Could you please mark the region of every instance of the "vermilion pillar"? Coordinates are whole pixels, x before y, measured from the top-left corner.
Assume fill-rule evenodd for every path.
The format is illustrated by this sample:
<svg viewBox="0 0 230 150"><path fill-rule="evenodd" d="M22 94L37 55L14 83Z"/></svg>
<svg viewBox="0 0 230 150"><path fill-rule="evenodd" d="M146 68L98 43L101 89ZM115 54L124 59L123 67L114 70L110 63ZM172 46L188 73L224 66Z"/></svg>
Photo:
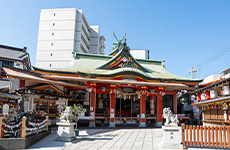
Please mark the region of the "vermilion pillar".
<svg viewBox="0 0 230 150"><path fill-rule="evenodd" d="M145 99L146 93L144 90L141 95L140 104L140 120L139 127L146 127L146 123L145 110Z"/></svg>
<svg viewBox="0 0 230 150"><path fill-rule="evenodd" d="M19 87L22 88L20 87L25 87L25 80L20 79Z"/></svg>
<svg viewBox="0 0 230 150"><path fill-rule="evenodd" d="M155 107L155 96L154 95L150 95L150 114L153 115L154 115Z"/></svg>
<svg viewBox="0 0 230 150"><path fill-rule="evenodd" d="M116 127L115 124L115 94L114 89L111 90L110 99L110 123L109 127Z"/></svg>
<svg viewBox="0 0 230 150"><path fill-rule="evenodd" d="M158 95L157 98L157 118L156 125L157 127L161 127L162 125L162 95Z"/></svg>
<svg viewBox="0 0 230 150"><path fill-rule="evenodd" d="M176 114L177 114L177 93L176 91L173 95L173 113Z"/></svg>
<svg viewBox="0 0 230 150"><path fill-rule="evenodd" d="M90 122L89 127L96 127L95 123L95 119L96 105L96 88L91 88L90 99Z"/></svg>

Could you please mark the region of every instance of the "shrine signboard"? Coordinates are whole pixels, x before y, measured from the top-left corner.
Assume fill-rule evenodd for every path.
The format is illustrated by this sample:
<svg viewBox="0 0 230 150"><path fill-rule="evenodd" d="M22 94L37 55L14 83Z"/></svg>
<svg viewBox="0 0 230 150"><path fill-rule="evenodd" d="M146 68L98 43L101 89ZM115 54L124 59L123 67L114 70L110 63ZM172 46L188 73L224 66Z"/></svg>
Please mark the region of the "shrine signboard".
<svg viewBox="0 0 230 150"><path fill-rule="evenodd" d="M3 107L3 115L8 115L9 111L9 105L8 104L4 104Z"/></svg>

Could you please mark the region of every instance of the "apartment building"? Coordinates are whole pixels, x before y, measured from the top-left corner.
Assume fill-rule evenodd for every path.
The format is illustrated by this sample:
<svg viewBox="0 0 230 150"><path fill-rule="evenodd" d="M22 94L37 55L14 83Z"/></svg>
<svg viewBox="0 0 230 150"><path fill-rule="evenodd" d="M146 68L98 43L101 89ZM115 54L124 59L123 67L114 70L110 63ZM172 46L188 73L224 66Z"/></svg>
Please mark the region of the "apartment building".
<svg viewBox="0 0 230 150"><path fill-rule="evenodd" d="M41 10L39 27L37 48L36 65L37 67L46 68L55 68L67 66L70 64L73 57L72 51L77 52L99 54L104 54L105 44L104 45L105 37L100 35L100 30L99 26L90 26L82 10L78 10L75 8L69 8L65 9L45 9Z"/></svg>

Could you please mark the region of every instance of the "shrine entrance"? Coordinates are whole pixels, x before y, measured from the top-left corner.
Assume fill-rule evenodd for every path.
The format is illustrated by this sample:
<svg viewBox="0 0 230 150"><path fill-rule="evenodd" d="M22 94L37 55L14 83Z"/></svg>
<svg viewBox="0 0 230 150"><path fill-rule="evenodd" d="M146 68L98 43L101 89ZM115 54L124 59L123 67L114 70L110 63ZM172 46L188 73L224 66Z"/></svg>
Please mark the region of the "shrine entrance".
<svg viewBox="0 0 230 150"><path fill-rule="evenodd" d="M116 112L115 114L116 124L124 124L122 125L129 124L137 124L139 122L140 106L140 99L138 99L138 97L134 95L125 97L116 98L115 104L115 108Z"/></svg>
<svg viewBox="0 0 230 150"><path fill-rule="evenodd" d="M121 98L116 98L116 117L121 117L119 118L126 117L137 117L138 113L139 115L140 107L140 100L138 99L136 100L132 98L134 97L131 97L127 99Z"/></svg>

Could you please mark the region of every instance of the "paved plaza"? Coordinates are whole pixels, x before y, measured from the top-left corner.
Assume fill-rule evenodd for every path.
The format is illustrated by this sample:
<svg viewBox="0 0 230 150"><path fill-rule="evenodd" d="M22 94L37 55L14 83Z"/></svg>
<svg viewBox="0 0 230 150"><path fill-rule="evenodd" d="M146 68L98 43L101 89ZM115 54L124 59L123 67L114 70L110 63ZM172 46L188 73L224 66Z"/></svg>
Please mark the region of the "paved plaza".
<svg viewBox="0 0 230 150"><path fill-rule="evenodd" d="M160 149L162 141L163 136L162 131L162 129L156 128L136 128L130 129L81 129L80 132L80 136L75 140L71 142L65 142L53 141L56 136L56 129L53 129L51 134L45 138L29 148L29 149L50 150L70 150L74 149L81 150L111 150L109 149L116 150L139 150L144 149L142 150Z"/></svg>
<svg viewBox="0 0 230 150"><path fill-rule="evenodd" d="M112 128L96 129L80 129L80 134L77 139L71 142L60 142L54 140L57 135L57 128L52 128L52 131L50 135L28 148L34 150L161 150L161 145L163 141L163 132L161 128L141 128L135 127L137 128L124 128L122 129L118 128L110 129ZM202 148L206 150L211 149L217 149L215 148ZM199 148L187 148L190 149L201 149ZM173 149L169 147L168 150Z"/></svg>

